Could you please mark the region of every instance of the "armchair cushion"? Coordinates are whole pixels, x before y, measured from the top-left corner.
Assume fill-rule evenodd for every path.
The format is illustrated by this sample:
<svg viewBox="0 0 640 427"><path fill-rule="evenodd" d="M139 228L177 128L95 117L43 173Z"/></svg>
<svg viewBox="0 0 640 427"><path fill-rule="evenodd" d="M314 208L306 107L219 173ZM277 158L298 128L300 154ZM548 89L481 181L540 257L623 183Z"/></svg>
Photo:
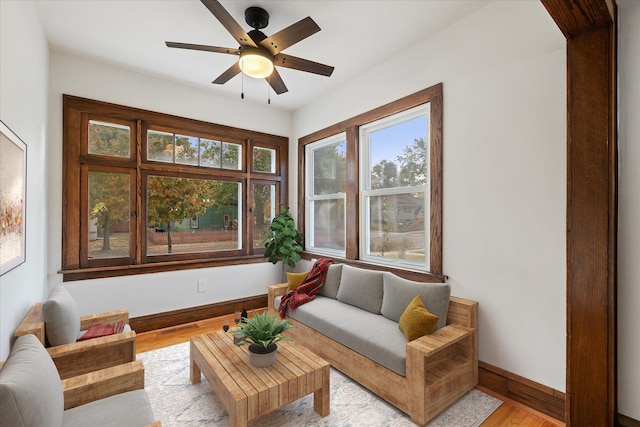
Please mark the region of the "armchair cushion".
<svg viewBox="0 0 640 427"><path fill-rule="evenodd" d="M53 288L47 301L43 304L42 311L43 319L45 323L46 335L51 346L56 346L76 342L79 336L80 328L80 317L75 300L73 298L63 286L58 285Z"/></svg>
<svg viewBox="0 0 640 427"><path fill-rule="evenodd" d="M74 427L97 426L105 427L142 426L153 423L154 417L146 391L141 389L115 395L95 401L64 411L64 427Z"/></svg>
<svg viewBox="0 0 640 427"><path fill-rule="evenodd" d="M64 399L61 381L55 366L51 358L36 336L28 334L17 338L4 365L0 371L0 412L4 424L12 426L61 426L63 421Z"/></svg>

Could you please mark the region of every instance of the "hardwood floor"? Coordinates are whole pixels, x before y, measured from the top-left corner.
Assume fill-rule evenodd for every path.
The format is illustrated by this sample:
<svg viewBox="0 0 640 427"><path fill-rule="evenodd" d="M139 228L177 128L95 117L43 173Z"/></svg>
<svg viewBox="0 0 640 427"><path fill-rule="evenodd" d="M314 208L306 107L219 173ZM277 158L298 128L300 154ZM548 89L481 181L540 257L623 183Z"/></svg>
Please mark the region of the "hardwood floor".
<svg viewBox="0 0 640 427"><path fill-rule="evenodd" d="M165 347L189 341L192 336L220 330L224 324L233 325L233 315L228 315L168 328L137 334L136 343L136 353L140 353ZM564 423L538 412L519 403L506 398L482 387L478 387L481 391L499 398L504 402L480 427L508 426L531 427L565 427Z"/></svg>

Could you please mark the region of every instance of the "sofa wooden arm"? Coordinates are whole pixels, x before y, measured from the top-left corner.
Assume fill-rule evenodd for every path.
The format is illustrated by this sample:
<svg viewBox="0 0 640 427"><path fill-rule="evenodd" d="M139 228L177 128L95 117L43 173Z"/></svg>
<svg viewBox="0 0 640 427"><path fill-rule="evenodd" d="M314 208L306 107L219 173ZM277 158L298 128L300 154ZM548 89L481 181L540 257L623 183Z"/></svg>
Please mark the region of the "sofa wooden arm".
<svg viewBox="0 0 640 427"><path fill-rule="evenodd" d="M437 330L430 334L421 337L407 343L407 347L412 347L421 352L422 356L428 358L433 357L438 352L443 351L469 335L473 334L474 330L475 329L463 327L458 325L448 325Z"/></svg>
<svg viewBox="0 0 640 427"><path fill-rule="evenodd" d="M62 385L64 396L64 409L67 410L90 402L126 392L135 390L144 389L144 367L142 361L135 361L124 364L76 376L62 380Z"/></svg>
<svg viewBox="0 0 640 427"><path fill-rule="evenodd" d="M281 284L269 285L267 286L268 292L268 311L271 316L276 315L276 310L274 306L274 301L277 296L281 296L285 294L288 286L287 282Z"/></svg>
<svg viewBox="0 0 640 427"><path fill-rule="evenodd" d="M406 348L407 362L407 369L406 376L409 381L410 412L412 420L418 424L423 425L459 398L459 390L469 390L478 383L477 329L452 324L439 329L433 333L419 338L408 343Z"/></svg>
<svg viewBox="0 0 640 427"><path fill-rule="evenodd" d="M120 309L122 310L117 310L106 312L88 315L84 315L80 317L80 330L86 330L90 327L97 324L115 324L121 320L126 324L130 323L129 322L129 313L127 309Z"/></svg>
<svg viewBox="0 0 640 427"><path fill-rule="evenodd" d="M134 331L112 335L48 348L47 349L55 364L62 380L64 379L123 364L136 361L136 335Z"/></svg>
<svg viewBox="0 0 640 427"><path fill-rule="evenodd" d="M447 316L447 325L451 324L455 324L470 328L478 328L478 302L458 297L451 296Z"/></svg>

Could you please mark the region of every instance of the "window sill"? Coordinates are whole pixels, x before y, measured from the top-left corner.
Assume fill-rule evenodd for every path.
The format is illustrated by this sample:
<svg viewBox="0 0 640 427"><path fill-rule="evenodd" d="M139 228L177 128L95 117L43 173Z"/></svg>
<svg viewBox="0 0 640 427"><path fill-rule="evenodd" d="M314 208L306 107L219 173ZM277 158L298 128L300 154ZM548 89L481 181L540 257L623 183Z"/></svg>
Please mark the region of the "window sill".
<svg viewBox="0 0 640 427"><path fill-rule="evenodd" d="M303 259L307 260L316 259L321 257L330 259L336 263L343 263L355 267L364 268L372 270L388 271L398 276L406 279L420 282L435 283L444 283L448 280L448 276L421 271L391 267L387 265L377 264L360 260L355 260L335 257L308 252L303 252L301 255Z"/></svg>
<svg viewBox="0 0 640 427"><path fill-rule="evenodd" d="M160 262L135 265L100 267L66 270L61 270L58 273L63 275L63 282L133 275L192 269L206 268L235 265L249 264L267 262L263 255L256 255L237 257L229 257L203 260Z"/></svg>

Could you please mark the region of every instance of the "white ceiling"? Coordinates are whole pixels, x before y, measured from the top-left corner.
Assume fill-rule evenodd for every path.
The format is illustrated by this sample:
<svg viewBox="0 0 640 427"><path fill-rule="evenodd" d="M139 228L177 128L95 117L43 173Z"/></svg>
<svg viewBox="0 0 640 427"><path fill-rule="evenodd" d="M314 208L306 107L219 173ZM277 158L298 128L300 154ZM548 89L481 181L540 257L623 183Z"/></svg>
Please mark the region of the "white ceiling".
<svg viewBox="0 0 640 427"><path fill-rule="evenodd" d="M263 80L256 80L238 75L223 85L214 85L210 82L232 65L236 57L217 53L167 48L164 42L171 41L237 48L237 42L199 0L38 0L36 4L51 49L96 60L120 67L194 86L222 96L239 97L244 83L245 99L265 103L269 85ZM293 111L356 77L368 68L392 58L396 53L410 48L415 44L483 7L490 1L482 0L405 0L385 1L381 0L359 1L346 0L312 1L274 0L221 0L222 4L246 31L251 30L244 20L244 10L250 6L260 6L270 14L269 26L262 30L268 36L308 16L312 17L322 30L287 49L283 53L334 66L335 70L330 78L284 68L277 68L290 91L281 95L271 93L272 107Z"/></svg>

